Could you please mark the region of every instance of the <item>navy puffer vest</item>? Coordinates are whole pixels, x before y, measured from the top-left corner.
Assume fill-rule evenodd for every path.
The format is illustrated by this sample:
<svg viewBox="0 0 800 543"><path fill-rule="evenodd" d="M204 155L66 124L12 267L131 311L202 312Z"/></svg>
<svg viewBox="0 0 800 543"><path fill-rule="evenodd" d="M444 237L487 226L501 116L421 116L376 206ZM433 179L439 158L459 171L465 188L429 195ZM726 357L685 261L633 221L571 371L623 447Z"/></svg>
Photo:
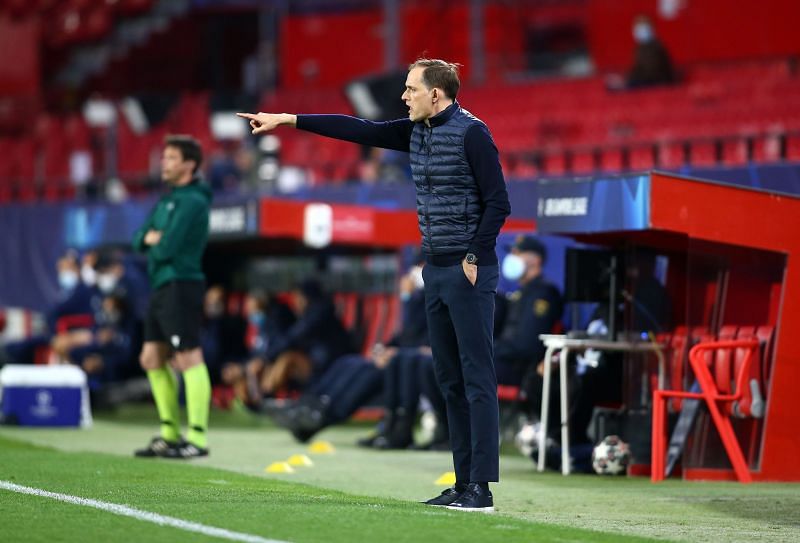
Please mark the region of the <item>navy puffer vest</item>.
<svg viewBox="0 0 800 543"><path fill-rule="evenodd" d="M410 159L412 175L416 186L416 202L419 226L422 236L422 251L427 254L437 255L447 253L466 252L477 231L482 212L479 190L466 156L463 139L469 127L481 121L455 103L453 112L446 110L438 115L450 116L442 123L437 123L434 116L429 127L421 122L414 125L410 143Z"/></svg>

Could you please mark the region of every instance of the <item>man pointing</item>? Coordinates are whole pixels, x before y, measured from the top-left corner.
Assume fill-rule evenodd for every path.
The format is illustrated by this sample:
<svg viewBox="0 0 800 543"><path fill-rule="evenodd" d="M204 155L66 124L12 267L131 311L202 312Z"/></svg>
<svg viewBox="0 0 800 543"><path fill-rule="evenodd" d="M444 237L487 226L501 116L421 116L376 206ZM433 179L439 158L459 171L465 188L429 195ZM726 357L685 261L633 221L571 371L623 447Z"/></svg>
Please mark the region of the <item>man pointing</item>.
<svg viewBox="0 0 800 543"><path fill-rule="evenodd" d="M344 115L238 114L249 120L254 134L262 134L284 124L337 139L373 146L408 152L415 184L418 219L426 265L423 270L427 318L436 376L446 404L457 484L424 503L468 511L493 511L493 498L488 484L499 480L499 422L496 378L493 359L494 298L498 279L498 264L495 252L496 238L511 209L496 147L486 125L460 106L456 99L460 84L456 65L441 60L419 59L410 66L402 99L409 108L409 118L383 122L374 122Z"/></svg>

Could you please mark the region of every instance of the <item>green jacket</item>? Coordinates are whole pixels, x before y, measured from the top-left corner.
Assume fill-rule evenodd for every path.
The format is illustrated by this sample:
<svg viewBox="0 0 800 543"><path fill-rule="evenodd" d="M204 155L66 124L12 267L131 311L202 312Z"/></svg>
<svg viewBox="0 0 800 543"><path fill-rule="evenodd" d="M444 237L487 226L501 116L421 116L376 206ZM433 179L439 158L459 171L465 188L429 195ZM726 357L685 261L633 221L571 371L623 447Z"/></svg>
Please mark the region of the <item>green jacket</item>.
<svg viewBox="0 0 800 543"><path fill-rule="evenodd" d="M156 289L172 280L205 280L202 268L202 258L208 239L210 206L212 195L209 187L195 178L190 184L174 188L161 198L143 225L134 235L133 246L136 251L147 254L148 258L148 272L152 288ZM163 232L160 242L152 247L144 244L145 235L151 229Z"/></svg>

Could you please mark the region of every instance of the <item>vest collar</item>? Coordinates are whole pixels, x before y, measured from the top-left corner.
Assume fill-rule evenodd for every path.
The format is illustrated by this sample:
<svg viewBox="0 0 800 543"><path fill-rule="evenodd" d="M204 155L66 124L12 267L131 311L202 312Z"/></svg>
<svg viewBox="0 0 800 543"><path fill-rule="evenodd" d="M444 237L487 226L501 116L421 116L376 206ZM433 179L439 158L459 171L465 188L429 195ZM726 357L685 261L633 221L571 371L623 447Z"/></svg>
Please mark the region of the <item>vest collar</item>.
<svg viewBox="0 0 800 543"><path fill-rule="evenodd" d="M429 119L429 123L431 127L435 127L440 126L446 123L454 114L460 107L457 101L455 101L445 109Z"/></svg>

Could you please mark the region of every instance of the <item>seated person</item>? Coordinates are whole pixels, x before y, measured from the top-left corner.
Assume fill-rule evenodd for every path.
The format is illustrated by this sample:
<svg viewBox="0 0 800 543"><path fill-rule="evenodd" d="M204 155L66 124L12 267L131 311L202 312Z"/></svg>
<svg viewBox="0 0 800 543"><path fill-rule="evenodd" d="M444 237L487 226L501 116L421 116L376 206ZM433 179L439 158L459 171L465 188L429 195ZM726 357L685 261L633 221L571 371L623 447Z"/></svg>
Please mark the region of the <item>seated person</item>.
<svg viewBox="0 0 800 543"><path fill-rule="evenodd" d="M498 384L519 386L528 374L535 373L535 369L544 356L545 348L538 336L551 333L561 318L563 310L562 298L557 288L546 280L542 273L543 266L546 258L546 247L535 238L530 236L520 236L503 262L502 271L505 277L518 282L519 289L508 296L505 305L505 317L494 344L495 362Z"/></svg>
<svg viewBox="0 0 800 543"><path fill-rule="evenodd" d="M134 295L125 276L125 268L122 254L114 251L99 252L95 264L96 278L96 285L92 287L78 287L88 289L87 295L76 291L70 299L69 303L63 304L58 310L62 316L66 314L72 315L87 314L93 315L96 323L104 316L101 305L106 297L120 298L127 312L132 313ZM72 350L92 344L94 340L94 332L89 328L81 326L72 329L56 331L51 343L52 354L49 363L60 363L69 361L69 354ZM74 264L77 271L77 259ZM136 319L131 315L132 320Z"/></svg>
<svg viewBox="0 0 800 543"><path fill-rule="evenodd" d="M246 406L258 407L267 391L268 372L264 370L269 366L268 348L282 339L296 323L296 317L288 306L273 296L260 289L254 289L247 294L244 304L245 323L244 328L239 330L240 336L229 340L236 344L244 343L244 356L237 357L236 349L230 351L231 343L227 343L223 337L219 337L216 345L205 345L209 350L213 350L222 365L220 376L222 383L233 387L235 397ZM219 290L209 290L206 301L207 313L214 315L220 310L215 306L221 302L216 299L222 294ZM208 326L212 329L215 322L220 317L208 317ZM222 322L218 322L218 333L227 335Z"/></svg>
<svg viewBox="0 0 800 543"><path fill-rule="evenodd" d="M57 326L60 318L70 315L93 315L96 309L100 305L102 297L99 291L93 284L87 283L82 279L82 272L76 251L70 250L57 261L56 267L59 290L57 302L47 311L45 319L47 327L47 331L41 335L10 343L5 348L5 357L11 362L19 364L33 364L37 349L49 347L53 337L58 334ZM84 329L76 340L85 339Z"/></svg>
<svg viewBox="0 0 800 543"><path fill-rule="evenodd" d="M241 316L228 314L226 306L226 291L221 285L213 285L207 289L204 298L202 331L200 339L203 358L208 369L211 381L215 384L222 382L221 374L224 366L229 363L234 363L244 360L247 356L245 341L247 323Z"/></svg>
<svg viewBox="0 0 800 543"><path fill-rule="evenodd" d="M139 351L141 339L140 325L133 316L127 305L124 297L112 294L102 299L101 310L97 313L90 341L86 344L72 348L67 354L67 360L81 367L89 377L90 388L96 390L107 384L121 381L130 377L138 370L137 355Z"/></svg>
<svg viewBox="0 0 800 543"><path fill-rule="evenodd" d="M304 442L324 428L348 419L355 411L384 390L386 411L382 431L362 441L362 445L383 448L405 448L413 442L412 431L420 398L421 376L428 385L433 381L433 374L424 309L424 296L421 279L421 267L416 266L401 281L401 299L404 304L404 318L401 330L386 346L378 344L373 347L370 357L352 354L341 357L296 401L267 403L263 409L280 425L288 428L299 441ZM439 420L445 419L442 399L434 382L434 387L429 386L424 390L430 394L431 388L437 391L430 403L440 407Z"/></svg>
<svg viewBox="0 0 800 543"><path fill-rule="evenodd" d="M422 275L424 261L420 261L401 278L399 286L400 298L403 305L403 320L401 329L386 347L378 345L373 354L374 364L384 368L383 382L385 415L379 426L378 431L358 441L360 446L382 449L404 449L413 445L413 430L422 396L426 397L431 405L437 422L433 437L429 443L420 445L420 449L450 450L446 411L444 401L435 378L432 355L429 344Z"/></svg>
<svg viewBox="0 0 800 543"><path fill-rule="evenodd" d="M331 298L324 292L320 283L313 279L305 279L293 291L294 305L298 320L283 334L270 341L266 347L264 358L267 362L261 378L261 392L267 396L286 391L302 391L323 375L334 360L348 353L353 352L352 339L337 315L335 306Z"/></svg>
<svg viewBox="0 0 800 543"><path fill-rule="evenodd" d="M633 38L636 44L633 63L628 73L624 78L618 75L609 77L606 84L610 90L616 90L640 88L674 83L677 79L669 53L656 35L652 21L646 15L639 15L634 20L632 26Z"/></svg>

